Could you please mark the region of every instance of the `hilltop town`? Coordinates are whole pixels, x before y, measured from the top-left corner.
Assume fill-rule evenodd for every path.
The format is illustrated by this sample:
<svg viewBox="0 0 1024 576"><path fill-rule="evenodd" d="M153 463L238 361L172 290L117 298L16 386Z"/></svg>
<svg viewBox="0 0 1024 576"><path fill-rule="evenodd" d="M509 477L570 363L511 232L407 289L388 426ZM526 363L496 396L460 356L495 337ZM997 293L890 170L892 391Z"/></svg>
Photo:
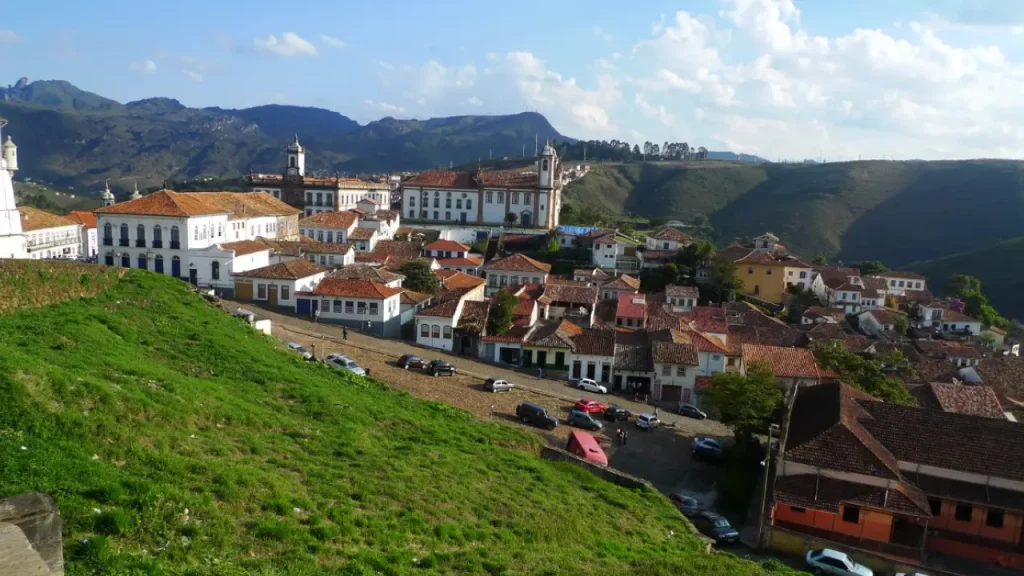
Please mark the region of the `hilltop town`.
<svg viewBox="0 0 1024 576"><path fill-rule="evenodd" d="M7 137L0 162L0 258L43 264L79 262L84 269L117 270L135 285L95 290L108 323L119 313L145 315L148 295L179 315L203 298L215 311L187 330L186 341L227 344L228 338L206 333L241 317L247 350L261 350L256 331L266 333L291 360L286 377L264 385L300 384L301 369L344 376L344 408L379 403L418 414L429 409L361 387L373 380L435 403L421 426L437 433L394 440L389 451L470 451L479 465L490 456L458 434L476 435L458 415L459 432L440 432L449 409L501 428L480 438L480 446L535 442L583 469L595 491L659 491L675 505L656 512L628 499L633 521L677 527L742 556L749 548L776 559L760 569L732 558L728 573L785 573L781 562L804 567L805 552L826 548L884 573L1000 574L1024 569L1024 427L1024 370L1019 339L967 275L939 287L919 273L889 269L879 262L849 264L803 259L770 232L717 247L682 222L646 229L563 225L564 188L590 171L587 165L566 165L550 143L541 147L530 166L508 170L431 170L380 181L306 174L306 149L298 136L283 145L281 171L247 175L248 192L138 191L120 202L106 186L101 209L58 215L15 203L12 178L18 169L17 145ZM210 367L189 355L188 371L214 380L226 360L210 347ZM368 524L331 517L331 528L370 541ZM302 510L313 505L281 494L278 508L318 527ZM357 462L363 449L346 435L330 457ZM292 437L316 444L315 414ZM203 433L240 423L211 414ZM26 476L2 489L45 490ZM303 391L279 389L274 393L303 404ZM274 461L283 476L292 459L302 450ZM317 402L332 402L328 385L317 389ZM189 294L168 296L172 279ZM13 425L0 413L0 438ZM219 477L232 491L246 482ZM391 457L387 449L374 456L376 466ZM278 525L254 519L266 534ZM167 386L153 373L151 391ZM75 535L88 532L76 515ZM506 440L506 429L529 432ZM113 538L129 532L118 528L105 533ZM112 289L125 299L103 300Z"/></svg>

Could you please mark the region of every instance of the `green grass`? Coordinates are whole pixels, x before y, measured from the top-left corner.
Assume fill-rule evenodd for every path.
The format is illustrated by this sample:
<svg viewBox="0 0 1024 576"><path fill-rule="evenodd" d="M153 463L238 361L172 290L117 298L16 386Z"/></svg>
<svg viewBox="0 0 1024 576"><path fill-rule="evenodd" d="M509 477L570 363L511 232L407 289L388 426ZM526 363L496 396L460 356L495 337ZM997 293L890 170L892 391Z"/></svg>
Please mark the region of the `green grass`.
<svg viewBox="0 0 1024 576"><path fill-rule="evenodd" d="M67 575L219 574L254 574L764 574L766 569L725 553L704 554L688 527L661 495L614 486L581 469L537 457L539 438L511 427L478 421L467 413L442 404L420 400L376 382L307 363L190 293L185 285L165 277L134 270L96 297L0 316L0 497L32 490L53 494L63 516ZM773 562L771 573L787 572Z"/></svg>

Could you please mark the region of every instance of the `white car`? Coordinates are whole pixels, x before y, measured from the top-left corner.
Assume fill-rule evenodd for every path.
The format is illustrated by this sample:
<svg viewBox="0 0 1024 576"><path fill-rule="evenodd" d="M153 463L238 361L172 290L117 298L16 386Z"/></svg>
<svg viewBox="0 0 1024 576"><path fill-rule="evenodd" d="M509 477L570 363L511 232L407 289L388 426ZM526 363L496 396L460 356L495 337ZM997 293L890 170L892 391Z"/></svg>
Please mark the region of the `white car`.
<svg viewBox="0 0 1024 576"><path fill-rule="evenodd" d="M288 342L286 345L291 349L295 351L301 355L303 359L308 360L312 360L312 354L306 350L303 346L295 342Z"/></svg>
<svg viewBox="0 0 1024 576"><path fill-rule="evenodd" d="M873 576L873 571L869 568L855 562L845 553L826 548L808 551L806 557L807 564L812 567L817 575L844 576Z"/></svg>
<svg viewBox="0 0 1024 576"><path fill-rule="evenodd" d="M578 388L589 392L607 394L607 389L606 387L591 379L587 378L583 378L578 381L577 386Z"/></svg>
<svg viewBox="0 0 1024 576"><path fill-rule="evenodd" d="M335 369L344 370L357 375L364 376L366 375L366 371L350 358L339 354L331 354L326 359L327 365Z"/></svg>
<svg viewBox="0 0 1024 576"><path fill-rule="evenodd" d="M660 425L660 421L656 415L645 413L638 416L635 421L635 426L638 428L649 431L659 426Z"/></svg>

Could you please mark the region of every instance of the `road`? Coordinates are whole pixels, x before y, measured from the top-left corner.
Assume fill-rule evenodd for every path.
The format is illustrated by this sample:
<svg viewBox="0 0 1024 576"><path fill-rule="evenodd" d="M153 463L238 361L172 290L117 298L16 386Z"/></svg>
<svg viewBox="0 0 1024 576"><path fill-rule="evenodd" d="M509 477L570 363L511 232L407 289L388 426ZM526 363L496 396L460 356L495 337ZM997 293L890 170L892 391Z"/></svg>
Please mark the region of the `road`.
<svg viewBox="0 0 1024 576"><path fill-rule="evenodd" d="M432 349L421 348L407 342L373 337L349 329L348 340L343 340L341 326L313 322L306 319L245 303L223 301L226 308L259 308L259 314L271 318L273 335L283 342L298 342L321 358L331 353L342 353L369 370L372 377L419 397L443 402L467 410L485 418L493 417L536 433L553 445L564 446L568 433L565 426L549 432L523 426L514 418L515 406L524 401L534 402L544 406L552 413L563 419L575 401L584 396L592 397L604 403L615 403L636 414L653 411L653 407L626 397L585 393L570 386L566 381L532 377L516 371ZM695 435L704 435L725 438L732 437L729 429L718 421L692 419L660 411L659 416L666 425L651 432L620 424L629 434L625 446L616 442L615 425L608 425L598 436L613 467L647 480L663 492L682 491L713 506L718 470L713 465L692 461L690 457L690 443ZM443 359L457 366L460 373L453 377L431 377L414 370L408 371L397 367L396 360L405 353L414 353L426 359ZM487 377L503 378L515 384L518 389L512 393L494 394L484 392L480 386Z"/></svg>

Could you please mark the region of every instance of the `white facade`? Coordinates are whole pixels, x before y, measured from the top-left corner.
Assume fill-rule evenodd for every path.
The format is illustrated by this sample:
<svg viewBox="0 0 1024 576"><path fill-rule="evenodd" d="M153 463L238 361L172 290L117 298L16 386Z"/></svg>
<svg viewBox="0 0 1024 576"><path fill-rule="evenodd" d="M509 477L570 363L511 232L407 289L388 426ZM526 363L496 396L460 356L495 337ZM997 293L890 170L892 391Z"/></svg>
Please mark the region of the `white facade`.
<svg viewBox="0 0 1024 576"><path fill-rule="evenodd" d="M607 384L612 381L614 361L614 356L606 356L588 355L569 353L570 378L590 378L598 382ZM593 373L593 377L588 375Z"/></svg>
<svg viewBox="0 0 1024 576"><path fill-rule="evenodd" d="M591 248L593 265L604 269L615 269L618 258L624 255L625 249L624 245L614 240L613 237L596 239Z"/></svg>
<svg viewBox="0 0 1024 576"><path fill-rule="evenodd" d="M418 345L449 351L453 351L454 331L454 322L461 315L457 312L455 318L434 317L418 315L415 317L416 341ZM461 313L462 304L460 301L459 309Z"/></svg>
<svg viewBox="0 0 1024 576"><path fill-rule="evenodd" d="M697 375L702 376L711 376L719 372L724 372L726 365L726 357L725 352L712 352L698 351L698 367L696 367Z"/></svg>
<svg viewBox="0 0 1024 576"><path fill-rule="evenodd" d="M232 274L239 273L268 266L270 257L270 249L262 250L239 256L232 250L221 248L218 244L207 248L193 251L188 262L188 269L196 271L197 285L207 287L226 289L234 289L234 281Z"/></svg>
<svg viewBox="0 0 1024 576"><path fill-rule="evenodd" d="M22 231L20 214L17 209L13 186L12 174L17 168L16 155L16 149L12 151L13 144L8 137L3 149L3 156L0 160L0 258L27 258L27 240ZM0 120L0 129L7 123Z"/></svg>
<svg viewBox="0 0 1024 576"><path fill-rule="evenodd" d="M82 255L88 258L96 257L98 253L98 237L96 228L89 228L82 226L81 231Z"/></svg>
<svg viewBox="0 0 1024 576"><path fill-rule="evenodd" d="M369 326L369 331L379 332L380 327L401 316L400 293L386 298L373 298L342 296L316 295L312 298L320 300L320 319L341 321L350 325Z"/></svg>
<svg viewBox="0 0 1024 576"><path fill-rule="evenodd" d="M535 284L544 285L547 280L548 274L543 272L537 271L531 273L501 270L486 270L486 277L487 281L486 290L486 296L490 296L504 288L521 284Z"/></svg>
<svg viewBox="0 0 1024 576"><path fill-rule="evenodd" d="M253 285L253 301L268 301L270 293L274 291L271 287L276 287L277 305L292 308L296 305L296 293L312 291L325 276L327 272L320 272L304 278L296 279L244 279L240 278L235 280L251 280Z"/></svg>
<svg viewBox="0 0 1024 576"><path fill-rule="evenodd" d="M25 232L27 256L30 259L78 259L82 254L81 232L82 226L78 224L70 224L66 226L39 229Z"/></svg>
<svg viewBox="0 0 1024 576"><path fill-rule="evenodd" d="M311 248L303 255L310 261L318 264L322 267L329 268L339 268L350 265L355 263L355 250L350 250L344 253L320 253L315 251L315 248Z"/></svg>
<svg viewBox="0 0 1024 576"><path fill-rule="evenodd" d="M908 291L921 291L926 289L926 280L918 278L911 278L900 276L887 275L886 273L874 275L886 281L886 293L896 295L903 295Z"/></svg>
<svg viewBox="0 0 1024 576"><path fill-rule="evenodd" d="M680 394L681 402L693 403L696 378L698 371L698 367L670 364L654 363L654 371L653 394L655 399L660 400L665 396L665 388L673 386L681 388Z"/></svg>
<svg viewBox="0 0 1024 576"><path fill-rule="evenodd" d="M865 311L858 314L859 326L862 332L872 335L877 335L884 331L892 331L895 327L893 323L885 324L879 321L871 311Z"/></svg>

